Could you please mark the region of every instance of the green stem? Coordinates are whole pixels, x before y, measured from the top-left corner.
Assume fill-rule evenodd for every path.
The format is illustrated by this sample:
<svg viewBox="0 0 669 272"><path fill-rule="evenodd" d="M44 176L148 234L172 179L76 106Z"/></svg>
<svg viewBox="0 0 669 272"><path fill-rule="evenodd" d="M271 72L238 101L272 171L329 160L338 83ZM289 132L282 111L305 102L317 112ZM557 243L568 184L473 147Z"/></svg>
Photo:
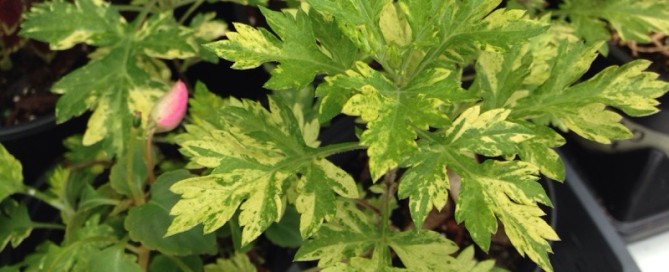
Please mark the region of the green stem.
<svg viewBox="0 0 669 272"><path fill-rule="evenodd" d="M142 271L148 271L148 266L149 268L151 250L144 246L140 246L142 247L137 248L138 252L138 257L137 261L139 266L141 267Z"/></svg>
<svg viewBox="0 0 669 272"><path fill-rule="evenodd" d="M48 229L53 229L64 230L67 228L63 225L53 223L37 222L33 222L30 224L33 228Z"/></svg>
<svg viewBox="0 0 669 272"><path fill-rule="evenodd" d="M176 257L169 255L164 255L174 262L181 270L181 271L188 272L194 272L189 266L180 259Z"/></svg>
<svg viewBox="0 0 669 272"><path fill-rule="evenodd" d="M152 151L153 143L153 137L155 133L155 126L151 125L149 129L148 128L146 143L146 156L147 178L147 182L150 186L155 180L155 178L154 169Z"/></svg>
<svg viewBox="0 0 669 272"><path fill-rule="evenodd" d="M337 154L355 150L367 148L363 146L358 142L348 142L344 143L335 144L324 146L317 148L314 153L312 153L314 157L326 157Z"/></svg>
<svg viewBox="0 0 669 272"><path fill-rule="evenodd" d="M119 11L124 12L122 11L140 12L144 9L141 7L136 6L132 5L113 5L114 8Z"/></svg>
<svg viewBox="0 0 669 272"><path fill-rule="evenodd" d="M28 185L24 185L23 190L19 193L30 196L43 202L61 211L70 211L70 209L52 197L42 192L35 188Z"/></svg>
<svg viewBox="0 0 669 272"><path fill-rule="evenodd" d="M197 0L194 4L190 6L188 10L182 15L178 22L178 23L183 25L184 23L197 8L204 3L204 0Z"/></svg>
<svg viewBox="0 0 669 272"><path fill-rule="evenodd" d="M150 11L155 5L157 1L158 0L152 0L146 4L141 11L136 20L136 30L140 30L139 29L148 15Z"/></svg>
<svg viewBox="0 0 669 272"><path fill-rule="evenodd" d="M388 238L392 230L390 228L390 218L392 211L392 207L390 203L395 194L397 186L396 181L395 182L396 177L397 169L394 169L385 174L383 182L384 182L385 189L382 195L381 204L381 232L382 242L380 246L384 250L380 251L385 255L379 257L379 262L387 262L382 265L387 265L390 260L390 256L388 250L386 249L389 244Z"/></svg>

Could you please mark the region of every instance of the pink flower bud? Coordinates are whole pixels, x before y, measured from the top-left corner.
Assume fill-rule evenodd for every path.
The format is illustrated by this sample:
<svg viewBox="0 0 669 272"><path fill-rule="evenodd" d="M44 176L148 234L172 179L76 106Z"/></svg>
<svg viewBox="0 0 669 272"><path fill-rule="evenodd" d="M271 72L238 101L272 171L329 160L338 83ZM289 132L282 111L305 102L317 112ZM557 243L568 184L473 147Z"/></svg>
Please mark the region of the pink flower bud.
<svg viewBox="0 0 669 272"><path fill-rule="evenodd" d="M158 100L154 106L151 114L151 118L155 124L156 132L165 132L174 129L182 120L186 112L188 100L188 90L185 84L179 80L175 84L172 89Z"/></svg>

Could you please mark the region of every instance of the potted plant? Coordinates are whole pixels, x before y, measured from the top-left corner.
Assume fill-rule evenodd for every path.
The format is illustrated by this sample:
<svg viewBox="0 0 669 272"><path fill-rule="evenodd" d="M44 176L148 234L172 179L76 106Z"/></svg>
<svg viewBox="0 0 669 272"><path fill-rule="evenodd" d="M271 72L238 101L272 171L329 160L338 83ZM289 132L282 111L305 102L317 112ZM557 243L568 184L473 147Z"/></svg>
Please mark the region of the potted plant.
<svg viewBox="0 0 669 272"><path fill-rule="evenodd" d="M100 46L91 64L63 78L54 89L64 93L57 105L57 118L65 119L94 108L85 136L68 141L70 167L58 168L51 174L49 192L27 189L16 173L19 164L2 152L6 167L3 194L4 222L15 222L3 241L20 242L34 225L20 204L6 196L22 192L39 198L61 210L62 225L49 226L65 229L62 243L47 242L22 262L5 269L50 270L105 268L116 271L244 271L269 267L268 241L297 249L295 261L318 261L311 265L327 271L478 271L494 269L495 260L474 260L474 246L462 248L426 223L432 211L453 209L453 224L464 226L476 247L488 252L493 235L505 237L518 253L550 272L551 241L560 239L543 217L542 207L553 205L538 180L541 175L561 182L565 177L564 165L555 149L566 142L556 130L570 131L602 144L632 136L613 107L634 117L656 113L657 99L669 89L654 73L644 71L650 62L640 61L606 68L590 78L579 81L601 49L602 42L587 43L546 16L534 19L524 10L500 8L501 0L451 1L307 0L280 11L260 8L270 30L237 23L224 40L205 44L212 54L233 62L233 69L252 69L267 63L274 65L265 87L274 91L265 102L216 96L202 84L195 84L184 129L164 136L153 136L177 127L186 108L186 85L179 81L166 95L161 66L147 57L179 57L182 52L205 54L183 30L172 23L171 15L153 1L143 3L134 23L127 25L107 4L91 0L78 0L73 3L52 2L32 11L24 25L24 35L44 38L59 47L84 42ZM342 114L356 118L358 140L322 145L318 133ZM100 28L80 29L81 24L62 32L47 31L43 23L78 14L91 22L105 22ZM359 150L364 165L354 174L327 160L331 155ZM175 143L186 159L172 159L168 150L153 147L157 143ZM156 45L177 45L174 51ZM131 33L130 38L118 38L119 33Z"/></svg>
<svg viewBox="0 0 669 272"><path fill-rule="evenodd" d="M604 145L581 140L581 155L575 158L575 162L582 166L586 181L592 187L593 192L606 208L611 216L618 231L628 241L633 241L667 230L666 223L669 218L669 202L662 201L660 197L668 192L659 188L665 188L663 179L667 176L666 166L669 162L666 152L666 135L669 131L666 103L668 96L659 97L661 111L656 115L639 117L624 115L622 122L634 132L635 136L631 139L616 141L611 145ZM556 22L571 28L588 42L610 40L599 50L608 57L599 61L616 64L624 64L639 58L653 61L648 69L659 74L660 79L666 81L669 75L667 58L669 54L666 37L669 33L669 4L665 1L644 1L640 2L614 1L599 4L592 1L568 1L549 7L539 3L526 2L524 4L540 16L549 12L555 15ZM647 199L658 199L649 203Z"/></svg>

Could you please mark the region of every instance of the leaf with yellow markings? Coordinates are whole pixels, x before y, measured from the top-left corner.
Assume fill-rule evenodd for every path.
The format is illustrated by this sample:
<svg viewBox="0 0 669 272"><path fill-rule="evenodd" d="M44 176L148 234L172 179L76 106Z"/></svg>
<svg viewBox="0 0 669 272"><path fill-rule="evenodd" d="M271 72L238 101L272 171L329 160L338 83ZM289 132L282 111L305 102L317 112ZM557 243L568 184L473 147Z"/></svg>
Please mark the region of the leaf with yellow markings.
<svg viewBox="0 0 669 272"><path fill-rule="evenodd" d="M172 209L171 214L176 216L166 235L178 233L202 224L206 233L213 232L224 224L239 210L239 224L243 226L242 243L247 244L252 241L273 223L280 220L289 201L285 189L297 185L297 198L294 203L301 215L300 226L301 233L305 238L317 231L324 220L335 213L335 195L353 198L358 197L358 191L354 181L348 174L325 159L318 148L310 146L313 142L311 135L318 130L318 126L303 126L304 117L296 117L302 111L293 111L279 100L270 99L269 111L256 102L234 100L220 101L201 87L191 103L195 105L192 117L193 123L186 125L187 132L177 136L176 141L181 147L181 151L194 162L193 166L201 166L215 169L210 175L183 180L173 185L171 190L183 197ZM221 107L209 108L203 99L208 101L212 100Z"/></svg>

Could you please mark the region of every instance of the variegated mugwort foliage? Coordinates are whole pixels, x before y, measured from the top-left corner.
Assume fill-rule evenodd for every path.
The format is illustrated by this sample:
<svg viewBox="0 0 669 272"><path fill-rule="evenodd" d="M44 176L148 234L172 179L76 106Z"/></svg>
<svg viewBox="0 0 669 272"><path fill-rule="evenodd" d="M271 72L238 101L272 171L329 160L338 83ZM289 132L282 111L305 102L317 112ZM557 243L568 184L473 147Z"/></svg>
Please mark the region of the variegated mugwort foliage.
<svg viewBox="0 0 669 272"><path fill-rule="evenodd" d="M619 123L621 115L607 108L611 106L635 117L656 113L657 98L668 90L669 84L657 80L657 75L644 71L648 63L640 60L620 67L611 67L580 83L602 43L585 43L546 19L533 19L523 10L499 8L501 0L307 0L301 7L280 12L261 9L272 31L238 23L227 39L205 45L219 56L234 62L233 68L248 69L267 63L278 63L265 87L283 92L304 88L319 74L325 77L316 90L320 122L324 124L339 113L357 117L367 126L360 134L360 144L368 149L370 175L375 182L397 167L408 168L399 181L397 197L408 200L412 218L419 230L431 209L442 209L448 201L452 172L461 178L456 205L456 220L466 226L478 246L487 251L500 222L516 249L547 271L552 270L547 254L551 252L550 242L560 239L544 220L540 205L553 205L538 181L541 175L560 181L565 178L564 167L555 149L566 142L553 128L570 130L590 140L605 143L632 136L629 130ZM245 227L243 241L250 242L272 223L280 219L285 203L294 203L301 214L302 237L308 238L298 253L298 260L319 260L319 266L330 271L356 271L391 270L389 248L395 252L406 268L412 271L445 271L461 269L450 256L453 244L429 231L394 232L386 228L389 224L337 199L336 195L355 198L350 177L321 157L341 147L309 145L302 135L315 134L317 127L277 100L271 99L269 112L252 102L230 100L208 110L196 99L189 131L177 140L193 165L213 168L212 174L176 183L171 189L184 197L171 211L176 217L169 233L183 231L202 222L208 232L220 227L240 209L239 220ZM462 88L463 67L474 64L476 78L469 89ZM656 28L646 27L633 33L648 32ZM292 187L298 195L291 198ZM449 268L445 260L453 261Z"/></svg>
<svg viewBox="0 0 669 272"><path fill-rule="evenodd" d="M132 135L133 120L139 118L145 128L153 104L169 87L170 71L162 59L189 59L198 57L210 61L216 61L216 57L201 48L200 44L218 38L224 34L226 24L213 18L213 14L200 14L193 19L190 26L185 26L178 23L169 10L153 13L146 17L136 16L135 21L129 23L114 6L104 1L92 0L76 0L72 2L59 0L35 4L26 16L21 28L21 35L33 39L49 43L50 48L56 50L66 50L78 44L85 44L97 47L88 64L66 75L53 85L53 92L62 94L56 106L56 119L60 124L89 110L94 111L88 122L88 127L82 142L87 145L103 142L109 154L123 153ZM147 11L153 7L146 7Z"/></svg>
<svg viewBox="0 0 669 272"><path fill-rule="evenodd" d="M312 135L317 135L319 127L317 120L306 120L300 112L293 110L281 99L270 99L270 109L266 110L260 103L235 99L223 100L211 94L200 85L191 107L193 123L186 126L187 133L179 135L176 140L181 147L183 153L190 157L193 167L203 166L214 169L210 175L186 179L173 185L170 189L183 197L172 209L170 213L176 217L166 234L169 235L187 230L201 223L206 233L215 231L232 218L239 208L239 224L243 227L242 244L249 244L273 223L279 221L283 215L286 205L293 204L300 213L300 232L306 238L318 230L324 220L336 213L335 199L337 195L349 198L358 198L358 188L350 175L323 157L351 147L346 145L320 148Z"/></svg>

